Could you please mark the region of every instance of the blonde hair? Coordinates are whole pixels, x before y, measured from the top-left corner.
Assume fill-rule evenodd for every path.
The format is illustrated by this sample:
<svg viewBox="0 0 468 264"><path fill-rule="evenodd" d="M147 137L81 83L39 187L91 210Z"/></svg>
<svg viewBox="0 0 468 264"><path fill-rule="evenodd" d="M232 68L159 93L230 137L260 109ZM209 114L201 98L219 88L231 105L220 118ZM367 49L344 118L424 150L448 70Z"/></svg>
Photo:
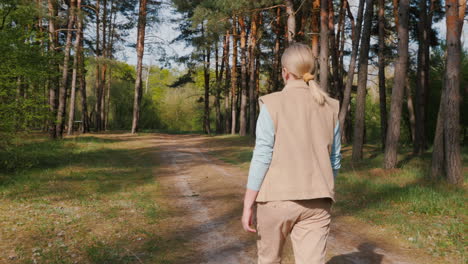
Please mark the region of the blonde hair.
<svg viewBox="0 0 468 264"><path fill-rule="evenodd" d="M310 47L304 44L295 43L286 48L281 58L281 62L283 67L285 68L298 79L302 78L308 84L310 93L316 102L320 105L324 104L328 95L327 93L320 89L319 84L315 80L315 75L311 73L315 71L315 61Z"/></svg>

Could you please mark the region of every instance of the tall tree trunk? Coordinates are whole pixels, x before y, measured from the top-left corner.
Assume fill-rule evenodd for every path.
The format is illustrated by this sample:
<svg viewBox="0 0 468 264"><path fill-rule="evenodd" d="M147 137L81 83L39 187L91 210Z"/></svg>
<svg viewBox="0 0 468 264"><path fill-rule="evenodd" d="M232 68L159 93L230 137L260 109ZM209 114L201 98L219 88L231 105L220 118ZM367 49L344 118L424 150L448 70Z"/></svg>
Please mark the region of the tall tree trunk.
<svg viewBox="0 0 468 264"><path fill-rule="evenodd" d="M223 48L221 57L219 57L219 47L217 42L216 45L216 84L215 104L216 118L216 133L222 133L223 129L222 115L221 108L221 97L222 83L222 79L224 67L224 56L226 56L225 51L226 53L226 40L227 39L223 38ZM218 72L218 67L220 64L219 70ZM221 63L219 63L219 60L221 60Z"/></svg>
<svg viewBox="0 0 468 264"><path fill-rule="evenodd" d="M378 23L378 32L379 38L378 43L379 46L378 51L378 67L379 89L380 109L381 131L381 138L382 150L386 149L385 148L385 139L387 131L387 121L386 98L385 75L385 58L384 54L385 44L385 0L379 0Z"/></svg>
<svg viewBox="0 0 468 264"><path fill-rule="evenodd" d="M445 91L446 89L445 106L445 112L443 128L444 138L445 165L447 181L452 184L462 185L464 181L462 170L460 150L460 78L461 56L461 35L466 6L466 0L446 0L446 33L447 47L446 68Z"/></svg>
<svg viewBox="0 0 468 264"><path fill-rule="evenodd" d="M425 100L427 88L428 74L427 60L428 56L429 48L428 30L430 30L430 25L427 20L428 17L427 12L427 0L419 0L419 6L418 37L417 73L416 84L415 106L416 128L415 139L413 143L413 150L414 154L421 154L425 150L426 142L425 119Z"/></svg>
<svg viewBox="0 0 468 264"><path fill-rule="evenodd" d="M247 94L247 62L246 47L247 37L246 33L247 29L243 16L240 16L238 20L241 32L240 35L240 40L241 62L241 98L239 124L239 133L242 137L246 135L247 125L247 99L248 101Z"/></svg>
<svg viewBox="0 0 468 264"><path fill-rule="evenodd" d="M276 10L275 24L274 28L275 36L275 44L273 48L273 62L271 78L269 80L269 86L271 87L268 92L277 91L278 91L280 85L278 81L279 80L280 64L280 43L281 15L281 9L278 7Z"/></svg>
<svg viewBox="0 0 468 264"><path fill-rule="evenodd" d="M311 37L312 45L312 52L314 57L316 61L318 61L319 55L319 44L320 24L320 0L313 0L312 3L312 14L311 21L312 39ZM317 70L318 66L317 68L316 66L316 72Z"/></svg>
<svg viewBox="0 0 468 264"><path fill-rule="evenodd" d="M294 9L293 0L285 0L286 10L287 16L288 14L287 25L287 36L288 42L289 44L294 42L296 33L296 21Z"/></svg>
<svg viewBox="0 0 468 264"><path fill-rule="evenodd" d="M231 77L231 134L236 134L236 130L237 108L236 104L237 100L236 92L237 88L237 52L238 54L237 47L237 34L238 36L237 27L236 23L237 25L236 17L234 17L233 20L233 28L232 39L233 45L232 43L233 50L231 70L232 70Z"/></svg>
<svg viewBox="0 0 468 264"><path fill-rule="evenodd" d="M354 19L350 10L349 5L347 10L352 24L352 48L350 61L344 94L342 104L340 108L339 118L340 122L340 127L344 129L346 117L349 111L349 107L351 98L352 86L354 77L356 60L358 52L359 45L362 25L362 20L365 0L359 0L359 4L356 23L354 23Z"/></svg>
<svg viewBox="0 0 468 264"><path fill-rule="evenodd" d="M249 117L250 123L250 135L253 136L255 135L256 113L256 81L257 77L256 72L256 56L257 50L256 52L257 40L257 25L259 18L259 14L255 12L252 16L250 35L251 36L250 63L250 72L249 77L250 75L249 90L249 109L250 119Z"/></svg>
<svg viewBox="0 0 468 264"><path fill-rule="evenodd" d="M108 72L108 78L106 92L107 93L106 98L105 105L106 103L105 109L106 109L105 113L104 126L104 130L107 131L108 129L109 118L110 106L110 95L112 76L112 67Z"/></svg>
<svg viewBox="0 0 468 264"><path fill-rule="evenodd" d="M49 136L52 138L56 138L56 120L58 104L58 85L59 81L57 77L52 77L49 81L49 103L50 117L54 119L52 119L49 124ZM56 0L48 0L48 16L49 14L48 29L49 45L48 47L50 52L55 53L58 46L58 39L56 29L56 24L55 19L57 18L58 14L57 4ZM58 71L58 65L56 59L53 59L52 65L53 69Z"/></svg>
<svg viewBox="0 0 468 264"><path fill-rule="evenodd" d="M416 126L416 121L414 107L413 99L411 90L410 79L408 75L408 73L406 77L406 82L405 89L407 100L407 105L409 121L409 125L411 137L411 139L413 143L413 145L415 140Z"/></svg>
<svg viewBox="0 0 468 264"><path fill-rule="evenodd" d="M335 34L334 11L333 1L329 0L331 1L328 1L329 13L328 23L329 27L329 45L331 54L332 68L333 91L330 93L336 98L340 98L340 88L341 90L340 79L338 69L338 50L336 42Z"/></svg>
<svg viewBox="0 0 468 264"><path fill-rule="evenodd" d="M446 55L447 59L446 64L446 71L444 75L444 78L440 101L433 147L431 170L431 176L433 179L438 178L444 175L448 176L447 173L448 169L446 168L447 164L446 151L447 150L445 138L445 128L446 110L445 110L447 101L450 101L446 98L447 91L448 75L447 77L448 69L448 58L447 54L449 51L447 48ZM460 22L459 26L460 28L457 34L462 34L463 18L466 8L466 0L459 0L459 22L454 23L453 18L455 12L453 9L449 10L451 13L446 13L447 17L450 14L451 18L450 25L452 27ZM432 12L434 9L434 1L431 1L431 4L428 21L432 23ZM447 7L453 8L453 0L451 3L447 3ZM447 38L447 47L449 43L448 35ZM450 27L447 20L447 28ZM450 28L453 30L458 30L457 28ZM451 36L451 40L453 40L454 36ZM447 30L447 35L450 33Z"/></svg>
<svg viewBox="0 0 468 264"><path fill-rule="evenodd" d="M79 65L78 65L80 53L81 34L82 28L81 7L81 0L77 0L75 17L77 26L76 37L74 45L75 57L74 55L73 66L72 80L70 98L69 110L68 125L68 129L67 134L72 136L73 130L73 126L75 114L76 94L76 87L78 74L79 68L78 70Z"/></svg>
<svg viewBox="0 0 468 264"><path fill-rule="evenodd" d="M409 36L408 32L409 20L409 0L400 0L398 15L398 45L397 54L399 55L395 64L394 84L392 90L390 116L388 130L386 140L385 149L384 168L388 169L395 168L397 164L397 152L400 133L400 123L401 117L403 96L408 66L408 46Z"/></svg>
<svg viewBox="0 0 468 264"><path fill-rule="evenodd" d="M116 11L117 13L117 7L114 3L114 0L111 0L111 11L109 27L108 34L108 40L107 42L108 44L106 48L107 50L107 56L109 59L113 59L113 55L112 54L115 36L115 29L117 16ZM111 95L112 73L112 69L111 67L108 71L108 76L107 87L106 89L107 93L106 100L107 100L105 108L106 109L105 113L104 130L108 130L110 107Z"/></svg>
<svg viewBox="0 0 468 264"><path fill-rule="evenodd" d="M328 92L329 88L328 72L329 72L328 64L329 56L329 32L328 19L329 21L328 14L328 1L332 0L321 0L320 5L320 87L323 91Z"/></svg>
<svg viewBox="0 0 468 264"><path fill-rule="evenodd" d="M206 53L204 56L204 109L203 128L205 133L209 134L211 133L210 122L210 111L209 100L210 82L209 84L210 78L210 47L207 47L205 51Z"/></svg>
<svg viewBox="0 0 468 264"><path fill-rule="evenodd" d="M100 27L101 23L100 18L100 0L96 0L96 47L95 56L96 60L95 79L95 86L94 84L95 91L95 95L96 99L94 113L94 121L95 131L99 131L101 126L100 112L101 106L101 91L100 89L102 80L101 79L101 72L100 67L101 69L100 60L101 55L100 44L100 31L101 33Z"/></svg>
<svg viewBox="0 0 468 264"><path fill-rule="evenodd" d="M134 134L138 131L139 127L138 124L140 116L140 111L142 92L142 68L144 51L145 37L146 24L147 10L147 0L140 0L139 5L138 29L137 38L137 67L136 72L135 91L134 100L133 113L132 128L131 133Z"/></svg>
<svg viewBox="0 0 468 264"><path fill-rule="evenodd" d="M344 71L344 59L345 29L345 24L346 16L345 16L347 8L348 2L345 0L341 0L339 16L338 29L336 41L336 46L337 50L336 52L338 59L338 64L337 68L338 74L338 85L339 89L338 98L342 104L344 89L343 85Z"/></svg>
<svg viewBox="0 0 468 264"><path fill-rule="evenodd" d="M75 10L76 0L71 0L70 3L68 15L68 19L67 34L64 52L64 60L62 69L62 78L60 83L59 94L59 102L57 114L56 135L58 138L62 138L65 121L66 105L67 93L67 89L69 74L69 70L70 51L72 43L73 29L75 14Z"/></svg>
<svg viewBox="0 0 468 264"><path fill-rule="evenodd" d="M231 102L230 89L229 85L230 77L229 58L230 48L230 33L227 29L225 39L226 37L226 50L225 54L227 54L222 58L225 62L226 67L225 74L225 84L224 88L225 100L224 102L225 106L225 124L224 131L227 135L230 131L231 117L231 107L230 109Z"/></svg>
<svg viewBox="0 0 468 264"><path fill-rule="evenodd" d="M443 123L444 123L443 119L445 115L445 104L446 98L445 100L446 95L445 86L446 81L445 80L447 78L444 73L444 83L442 89L441 96L437 118L435 136L434 134L434 139L432 156L430 177L433 179L437 179L442 177L444 175L445 167L444 138Z"/></svg>
<svg viewBox="0 0 468 264"><path fill-rule="evenodd" d="M100 79L101 81L99 86L100 94L100 112L99 112L101 123L100 121L100 126L99 130L104 130L105 126L106 98L106 87L107 79L106 75L107 71L107 60L106 60L108 56L107 51L108 51L107 46L107 20L108 22L107 13L108 8L107 5L107 0L103 0L103 4L102 27L102 49L103 51L102 58L104 58L103 63L101 67L101 75Z"/></svg>
<svg viewBox="0 0 468 264"><path fill-rule="evenodd" d="M353 161L358 161L362 160L362 152L364 141L365 119L365 110L367 87L368 65L368 60L370 44L370 40L373 12L373 0L366 0L366 10L364 18L365 18L363 29L362 42L360 52L359 61L358 84L356 100L356 109L353 139L353 146L352 157Z"/></svg>
<svg viewBox="0 0 468 264"><path fill-rule="evenodd" d="M87 97L86 90L86 74L84 62L84 57L83 44L84 40L83 35L83 29L80 33L80 45L78 50L79 52L79 72L78 70L79 76L80 87L81 101L81 109L82 114L81 118L82 120L82 124L81 133L85 133L89 132L90 123L88 115Z"/></svg>

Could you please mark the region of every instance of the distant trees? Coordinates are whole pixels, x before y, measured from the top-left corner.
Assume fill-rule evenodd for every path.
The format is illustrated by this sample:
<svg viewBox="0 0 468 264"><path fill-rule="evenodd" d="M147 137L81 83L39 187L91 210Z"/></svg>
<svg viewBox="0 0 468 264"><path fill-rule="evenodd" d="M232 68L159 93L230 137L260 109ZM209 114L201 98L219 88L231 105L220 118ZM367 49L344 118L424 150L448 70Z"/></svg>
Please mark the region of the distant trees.
<svg viewBox="0 0 468 264"><path fill-rule="evenodd" d="M135 0L126 1L104 0L73 0L64 2L55 0L15 1L1 2L0 9L1 22L0 29L5 47L10 47L2 52L2 64L14 63L15 67L25 71L14 73L17 79L18 94L28 97L34 94L41 112L34 111L41 119L41 127L48 130L51 138L62 138L64 131L70 135L76 130L76 124L80 124L80 131L86 134L92 127L96 132L107 129L110 106L111 73L114 62L113 55L116 45L123 42L124 38L135 22L133 18L136 11L134 7ZM24 127L38 127L36 119L25 121ZM20 53L25 62L15 61L5 55L9 53L17 57ZM25 73L35 71L39 68L44 70L40 77ZM1 79L0 85L5 90L8 81ZM21 43L14 43L14 33L18 40L22 39ZM47 115L43 112L46 105L49 109ZM8 104L10 99L4 98L3 104ZM94 33L91 38L85 32ZM28 49L30 54L26 56ZM30 111L24 113L30 115Z"/></svg>
<svg viewBox="0 0 468 264"><path fill-rule="evenodd" d="M233 134L254 134L256 116L259 112L256 107L259 94L281 90L280 59L281 51L294 41L310 42L319 65L316 73L323 89L332 96L340 100L341 106L339 117L344 139L353 138L353 161L360 161L363 157L363 150L367 135L367 121L369 114L365 107L369 100L366 95L370 86L376 81L380 113L376 117L380 128L379 137L385 154L384 168L394 168L398 166L397 156L401 135L410 135L415 154L420 154L427 150L428 109L429 96L436 97L437 93L430 94L429 87L430 48L437 44L437 37L432 28L434 18L441 19L440 0L418 0L416 4L403 0L389 2L368 0L355 1L356 9L352 9L347 0L337 2L321 0L297 1L293 0L252 2L240 1L221 4L217 1L207 0L194 1L174 0L176 9L187 16L188 24L181 25L181 31L196 35L203 24L205 44L211 46L211 54L204 52L205 58L215 55L216 70L218 66L218 50L222 45L224 67L231 69L226 75L223 94L210 90L209 95L215 97L217 131L228 131ZM409 53L409 41L416 41L418 45L416 56ZM370 63L377 65L376 78L368 73ZM416 61L417 69L413 75L409 64ZM219 100L224 101L225 111L219 111ZM401 120L408 120L409 126L400 127ZM357 72L357 87L355 97L353 86ZM394 75L387 76L386 70L394 68ZM263 87L256 85L263 77L265 82ZM390 100L386 96L390 88L392 93ZM195 47L203 47L197 42L192 41ZM211 37L207 32L223 37ZM226 42L231 44L226 53ZM347 49L346 42L351 43L351 47ZM377 41L370 40L374 34ZM204 102L211 100L205 96ZM447 127L457 128L447 123ZM358 70L356 64L359 57ZM377 12L373 12L375 5Z"/></svg>
<svg viewBox="0 0 468 264"><path fill-rule="evenodd" d="M254 1L174 0L164 3L145 0L74 0L66 1L48 0L26 1L12 0L0 4L0 132L4 141L16 131L32 128L48 130L51 138L62 138L65 129L70 136L79 124L81 132L106 130L111 126L128 129L135 133L140 127L195 128L208 132L255 135L258 97L264 94L281 90L283 83L281 76L281 53L293 42L310 43L318 66L315 72L323 90L340 101L339 121L344 142L353 142L352 158L357 162L364 158L366 142L380 142L384 153L384 168L399 167L398 151L410 144L415 155L425 154L433 140L431 173L433 177L446 177L451 184L462 183L460 145L467 140L467 114L459 109L465 106L466 91L459 88L466 86L465 52L461 46L461 33L466 11L466 0L419 0L415 1L349 0L270 0ZM146 27L151 28L159 6L169 4L181 15L178 23L180 34L174 41L181 41L194 48L193 53L176 59L186 64L187 70L174 81L174 87L184 87L182 92L169 92L177 98L164 101L171 107L156 106L148 100L153 94L142 87L144 77L148 88L155 68L143 64ZM133 27L137 29L137 69L130 69L115 60L114 55ZM433 25L445 16L447 32L445 38L437 35L439 29ZM166 118L176 117L175 126L149 116L159 111ZM182 94L198 106L179 107ZM183 84L195 80L198 90L196 95L187 95L192 90ZM188 125L187 117L180 113L190 113L197 126ZM169 108L180 112L168 115Z"/></svg>

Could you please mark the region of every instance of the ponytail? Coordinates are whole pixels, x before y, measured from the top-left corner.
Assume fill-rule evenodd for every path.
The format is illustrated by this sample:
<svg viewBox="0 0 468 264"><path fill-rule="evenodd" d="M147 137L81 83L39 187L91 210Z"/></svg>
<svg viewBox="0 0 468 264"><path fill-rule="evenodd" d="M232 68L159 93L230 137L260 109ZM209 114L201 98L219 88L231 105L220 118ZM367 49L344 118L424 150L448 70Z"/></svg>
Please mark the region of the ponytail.
<svg viewBox="0 0 468 264"><path fill-rule="evenodd" d="M303 79L307 84L308 82L309 90L314 100L320 105L324 105L325 101L328 96L328 94L322 90L320 88L319 84L314 80L315 76L308 72L307 72L303 74Z"/></svg>

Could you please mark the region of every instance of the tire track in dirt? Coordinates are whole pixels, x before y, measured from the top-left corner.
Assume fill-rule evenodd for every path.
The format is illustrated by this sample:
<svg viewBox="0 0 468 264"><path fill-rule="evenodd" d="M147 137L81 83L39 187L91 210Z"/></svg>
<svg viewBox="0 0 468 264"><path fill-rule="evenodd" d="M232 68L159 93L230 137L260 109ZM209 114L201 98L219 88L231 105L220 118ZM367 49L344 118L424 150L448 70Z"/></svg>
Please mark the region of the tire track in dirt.
<svg viewBox="0 0 468 264"><path fill-rule="evenodd" d="M226 222L215 219L209 209L200 198L200 194L199 190L194 190L192 179L198 176L193 175L191 165L196 163L198 168L201 164L205 163L213 172L204 172L209 174L222 175L227 177L232 176L228 172L214 164L209 162L209 159L198 149L185 149L181 151L175 146L181 143L179 139L170 141L172 146L165 148L161 156L171 165L176 173L172 176L175 187L183 197L178 199L178 203L185 208L188 208L187 216L189 221L193 221L198 224L191 237L196 238L189 243L196 247L199 253L199 257L196 263L213 264L217 264L224 263L228 264L243 263L255 263L252 258L243 254L245 248L247 244L240 241L238 237L233 235L225 226Z"/></svg>

